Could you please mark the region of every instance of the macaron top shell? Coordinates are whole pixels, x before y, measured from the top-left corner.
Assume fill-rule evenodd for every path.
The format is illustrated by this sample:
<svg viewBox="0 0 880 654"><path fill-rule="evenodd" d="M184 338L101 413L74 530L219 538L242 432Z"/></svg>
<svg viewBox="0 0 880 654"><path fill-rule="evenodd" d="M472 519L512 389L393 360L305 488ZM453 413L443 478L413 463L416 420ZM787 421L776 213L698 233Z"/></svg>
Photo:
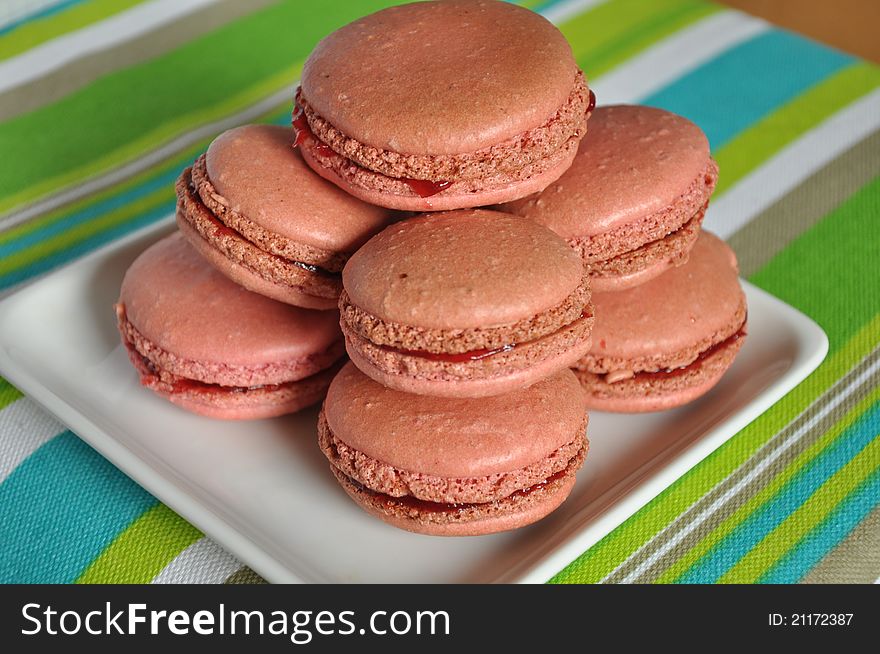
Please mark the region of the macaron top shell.
<svg viewBox="0 0 880 654"><path fill-rule="evenodd" d="M672 269L641 285L624 291L592 294L597 318L593 331L593 354L617 359L630 360L687 350L700 342L719 342L718 335L731 333L738 326L732 323L744 317L745 298L739 282L735 255L728 245L710 233L702 232L695 245L686 264Z"/></svg>
<svg viewBox="0 0 880 654"><path fill-rule="evenodd" d="M316 174L307 166L293 146L293 129L271 125L246 125L225 132L212 142L206 153L206 168L211 183L230 208L266 230L293 241L325 250L348 253L353 251L390 220L390 210L368 204L351 196Z"/></svg>
<svg viewBox="0 0 880 654"><path fill-rule="evenodd" d="M570 370L564 370L525 389L498 396L476 399L453 399L414 395L389 389L372 380L349 362L332 382L324 408L327 423L336 439L372 458L400 469L446 478L477 477L516 470L543 460L554 451L578 438L587 421L580 385Z"/></svg>
<svg viewBox="0 0 880 654"><path fill-rule="evenodd" d="M332 33L319 43L304 66L301 84L304 97L315 111L347 136L376 148L408 154L456 154L474 151L502 142L546 122L567 99L574 85L577 68L570 47L558 29L540 15L502 1L450 0L442 2L420 2L385 9L356 21Z"/></svg>
<svg viewBox="0 0 880 654"><path fill-rule="evenodd" d="M507 204L502 208L544 224L566 239L600 234L657 213L674 204L704 171L710 159L709 143L701 129L688 119L661 109L644 106L616 105L595 108L589 122L589 128L572 165L563 175L540 194Z"/></svg>
<svg viewBox="0 0 880 654"><path fill-rule="evenodd" d="M284 304L246 290L225 277L200 256L179 233L175 232L152 246L140 255L127 271L121 287L120 302L124 305L127 319L147 339L159 347L184 359L233 365L250 366L297 359L325 351L341 338L336 311L315 311Z"/></svg>
<svg viewBox="0 0 880 654"><path fill-rule="evenodd" d="M534 316L558 305L577 289L583 280L583 264L576 252L563 240L548 229L530 221L506 214L487 210L461 210L425 215L390 226L369 241L349 259L343 271L343 283L352 304L382 320L414 327L441 329L459 329L504 325Z"/></svg>

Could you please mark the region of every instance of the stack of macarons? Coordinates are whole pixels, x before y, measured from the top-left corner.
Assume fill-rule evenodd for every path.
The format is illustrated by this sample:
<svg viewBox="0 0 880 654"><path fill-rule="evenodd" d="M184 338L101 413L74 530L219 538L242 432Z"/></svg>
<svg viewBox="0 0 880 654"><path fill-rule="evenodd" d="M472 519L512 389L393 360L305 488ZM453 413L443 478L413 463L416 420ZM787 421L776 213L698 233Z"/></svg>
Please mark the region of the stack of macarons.
<svg viewBox="0 0 880 654"><path fill-rule="evenodd" d="M707 138L697 125L678 115L653 107L620 105L597 107L571 168L540 193L502 205L502 209L545 225L567 240L582 257L592 283L596 319L592 349L573 367L582 384L588 408L618 412L656 411L683 405L710 390L731 364L743 342L746 329L746 308L734 252L716 237L700 229L719 170L711 156Z"/></svg>
<svg viewBox="0 0 880 654"><path fill-rule="evenodd" d="M642 411L678 406L709 389L730 364L745 335L745 307L731 250L699 228L718 173L702 131L684 118L648 107L599 107L562 34L540 15L501 0L445 0L396 6L362 18L330 34L312 51L293 99L292 126L246 125L221 134L177 181L177 232L145 251L126 273L116 310L122 340L143 384L184 409L219 419L276 417L324 400L318 419L318 444L341 487L365 511L398 528L433 535L477 535L524 526L549 514L568 496L587 453L587 410Z"/></svg>

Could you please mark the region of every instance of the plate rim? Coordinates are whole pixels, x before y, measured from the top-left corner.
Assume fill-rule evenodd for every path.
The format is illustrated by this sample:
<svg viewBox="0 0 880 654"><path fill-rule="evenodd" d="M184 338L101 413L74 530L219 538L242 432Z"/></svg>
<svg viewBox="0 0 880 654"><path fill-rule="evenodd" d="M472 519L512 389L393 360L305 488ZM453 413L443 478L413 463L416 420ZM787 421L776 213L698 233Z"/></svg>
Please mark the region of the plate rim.
<svg viewBox="0 0 880 654"><path fill-rule="evenodd" d="M545 583L592 546L637 512L724 443L765 412L814 371L827 356L829 345L827 335L813 319L789 304L741 278L743 286L777 304L787 315L788 321L798 325L797 331L800 342L794 359L788 369L767 388L728 418L702 435L632 489L606 507L586 525L577 529L568 537L522 569L495 578L492 582L513 583ZM134 481L222 546L264 578L274 583L308 583L312 581L291 570L262 549L251 539L206 505L191 496L181 487L42 383L38 378L8 356L5 343L0 349L0 373L17 388L50 413ZM52 282L71 268L85 266L97 259L102 259L138 240L158 236L173 225L173 218L167 217L102 247L18 289L0 301L0 318L30 292ZM5 332L0 321L0 337ZM814 349L804 348L811 343Z"/></svg>

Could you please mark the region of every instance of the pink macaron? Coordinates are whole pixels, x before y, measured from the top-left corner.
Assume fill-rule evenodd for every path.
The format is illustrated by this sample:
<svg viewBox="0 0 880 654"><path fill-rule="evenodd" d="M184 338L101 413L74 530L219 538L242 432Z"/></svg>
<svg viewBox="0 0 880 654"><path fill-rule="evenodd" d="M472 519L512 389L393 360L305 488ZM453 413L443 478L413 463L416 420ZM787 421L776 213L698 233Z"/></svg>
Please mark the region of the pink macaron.
<svg viewBox="0 0 880 654"><path fill-rule="evenodd" d="M258 419L294 412L321 400L345 353L336 311L313 311L280 303L236 285L202 258L178 232L160 240L139 256L125 274L116 308L119 329L131 360L140 375L142 384L186 410L210 417L225 419Z"/></svg>
<svg viewBox="0 0 880 654"><path fill-rule="evenodd" d="M502 206L503 210L530 218L549 227L569 241L583 257L589 268L594 291L622 290L642 283L685 261L697 237L709 199L716 184L718 169L710 154L708 140L700 128L689 120L664 110L643 106L620 105L596 108L590 121L590 130L582 142L574 162L565 174L539 194Z"/></svg>
<svg viewBox="0 0 880 654"><path fill-rule="evenodd" d="M374 204L411 211L451 210L504 202L539 191L561 175L572 162L595 99L574 59L570 46L556 27L535 12L501 1L451 0L440 2L419 2L389 8L357 20L322 39L305 63L293 117L299 146L307 163L321 175L357 197Z"/></svg>
<svg viewBox="0 0 880 654"><path fill-rule="evenodd" d="M725 243L711 233L701 232L686 264L673 268L644 284L624 291L593 294L596 316L592 349L577 365L576 373L584 389L588 408L618 412L638 412L662 410L685 404L709 391L729 368L745 340L747 308L745 296L739 282L735 254Z"/></svg>
<svg viewBox="0 0 880 654"><path fill-rule="evenodd" d="M392 212L357 200L313 173L293 147L293 131L288 128L266 125L248 125L227 131L212 142L206 153L184 171L177 183L177 221L182 232L200 253L229 278L253 291L280 301L308 308L327 309L335 307L341 288L340 273L347 259L359 246L394 219Z"/></svg>
<svg viewBox="0 0 880 654"><path fill-rule="evenodd" d="M353 500L369 513L401 529L432 535L477 535L518 528L540 519L558 507L570 493L587 451L586 427L587 419L576 378L566 369L523 390L486 399L444 399L403 393L381 386L348 363L333 381L319 417L319 443L338 481Z"/></svg>
<svg viewBox="0 0 880 654"><path fill-rule="evenodd" d="M593 319L589 285L581 259L561 238L542 225L513 216L487 210L462 210L421 216L393 225L371 239L349 259L343 272L344 290L340 298L341 322L350 358L363 372L386 386L406 392L449 397L479 397L513 391L570 366L589 351Z"/></svg>

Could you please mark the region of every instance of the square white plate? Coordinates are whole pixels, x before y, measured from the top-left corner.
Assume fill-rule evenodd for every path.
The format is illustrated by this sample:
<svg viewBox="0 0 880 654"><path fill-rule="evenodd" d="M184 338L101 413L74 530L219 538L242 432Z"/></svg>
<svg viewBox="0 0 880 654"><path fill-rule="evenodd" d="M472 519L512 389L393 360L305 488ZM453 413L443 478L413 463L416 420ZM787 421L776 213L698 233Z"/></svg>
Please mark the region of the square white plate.
<svg viewBox="0 0 880 654"><path fill-rule="evenodd" d="M536 525L510 533L466 538L430 537L399 531L370 517L354 505L336 483L316 443L316 409L285 418L246 423L221 422L190 415L142 388L119 342L112 306L127 266L147 246L172 229L164 221L50 275L0 303L0 374L39 402L128 475L272 582L544 582L773 404L819 365L827 352L827 336L812 320L745 281L749 309L749 336L733 367L714 390L692 405L668 412L629 416L593 412L589 426L590 452L572 495L558 511Z"/></svg>

